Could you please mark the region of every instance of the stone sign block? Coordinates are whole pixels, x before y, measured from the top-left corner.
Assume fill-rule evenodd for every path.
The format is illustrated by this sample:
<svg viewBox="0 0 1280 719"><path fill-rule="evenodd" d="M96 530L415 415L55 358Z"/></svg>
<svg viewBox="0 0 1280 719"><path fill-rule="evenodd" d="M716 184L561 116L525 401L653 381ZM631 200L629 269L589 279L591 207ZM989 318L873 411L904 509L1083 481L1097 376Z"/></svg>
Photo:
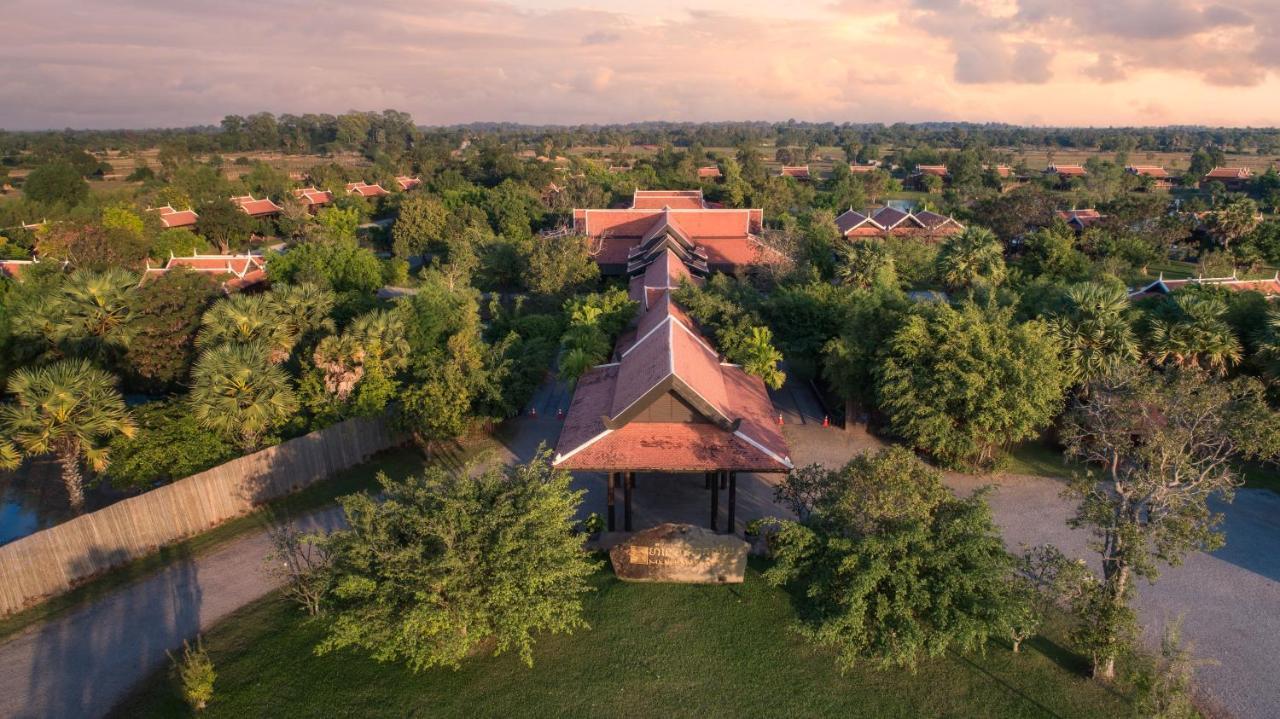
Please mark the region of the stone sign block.
<svg viewBox="0 0 1280 719"><path fill-rule="evenodd" d="M611 548L609 553L613 568L619 578L628 581L719 584L720 583L743 583L749 544L735 536L719 534L693 525L669 523L635 533L627 540Z"/></svg>

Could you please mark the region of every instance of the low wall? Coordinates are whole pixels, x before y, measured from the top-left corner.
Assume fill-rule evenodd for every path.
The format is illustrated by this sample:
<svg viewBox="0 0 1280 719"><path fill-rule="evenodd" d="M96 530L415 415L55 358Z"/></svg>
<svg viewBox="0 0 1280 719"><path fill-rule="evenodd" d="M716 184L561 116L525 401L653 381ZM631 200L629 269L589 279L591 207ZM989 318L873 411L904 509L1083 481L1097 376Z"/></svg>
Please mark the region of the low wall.
<svg viewBox="0 0 1280 719"><path fill-rule="evenodd" d="M366 461L371 455L398 444L398 438L384 419L354 418L229 462L0 546L0 616L25 608L37 600L66 591L80 581L249 512L262 503L297 490Z"/></svg>

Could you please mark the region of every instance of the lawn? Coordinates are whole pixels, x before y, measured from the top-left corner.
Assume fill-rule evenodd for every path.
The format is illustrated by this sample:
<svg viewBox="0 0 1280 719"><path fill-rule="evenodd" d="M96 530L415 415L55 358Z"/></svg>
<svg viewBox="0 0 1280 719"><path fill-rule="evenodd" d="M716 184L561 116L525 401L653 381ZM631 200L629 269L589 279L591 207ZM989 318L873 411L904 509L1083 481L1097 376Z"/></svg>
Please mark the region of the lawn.
<svg viewBox="0 0 1280 719"><path fill-rule="evenodd" d="M994 717L1112 717L1130 714L1128 702L1116 692L1086 679L1084 660L1059 646L1060 627L1049 632L1056 640L1037 638L1017 656L1001 645L990 646L985 655L949 656L924 663L914 675L907 671L860 669L841 676L829 651L814 649L792 629L795 616L787 593L765 586L754 563L744 584L715 586L632 584L620 582L606 569L597 574L586 612L592 628L569 636L542 637L535 650L535 667L529 670L513 656L471 658L458 670L432 670L416 675L397 664L380 664L353 651L319 658L311 653L322 632L294 607L273 595L234 614L204 637L218 673L214 699L202 715L209 717L278 716L301 717L387 716L474 717L692 716L705 717L908 717L937 716ZM114 717L190 717L167 672L157 672L114 710Z"/></svg>
<svg viewBox="0 0 1280 719"><path fill-rule="evenodd" d="M376 476L380 471L398 479L421 469L424 461L416 450L400 449L382 453L370 461L267 504L261 510L226 522L208 531L171 545L90 580L63 594L53 597L22 611L0 619L0 641L34 624L57 616L119 587L141 579L176 561L186 560L212 550L237 537L269 527L277 516L297 515L331 504L339 497L359 491L377 487ZM451 468L460 467L465 461L496 446L486 436L467 441L466 445L454 445L436 454L435 460Z"/></svg>

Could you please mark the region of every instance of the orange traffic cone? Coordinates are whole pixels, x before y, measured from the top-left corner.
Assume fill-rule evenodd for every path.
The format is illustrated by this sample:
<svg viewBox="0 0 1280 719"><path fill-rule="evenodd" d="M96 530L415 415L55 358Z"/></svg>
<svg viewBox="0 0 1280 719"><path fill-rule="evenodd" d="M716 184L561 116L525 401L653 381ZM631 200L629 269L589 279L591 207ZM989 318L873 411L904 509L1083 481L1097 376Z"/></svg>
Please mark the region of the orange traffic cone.
<svg viewBox="0 0 1280 719"><path fill-rule="evenodd" d="M823 428L827 428L830 426L829 421L829 416L825 415L824 416L823 422L822 424Z"/></svg>
<svg viewBox="0 0 1280 719"><path fill-rule="evenodd" d="M783 426L784 422L783 416L782 413L779 413L777 421L778 422L778 426Z"/></svg>

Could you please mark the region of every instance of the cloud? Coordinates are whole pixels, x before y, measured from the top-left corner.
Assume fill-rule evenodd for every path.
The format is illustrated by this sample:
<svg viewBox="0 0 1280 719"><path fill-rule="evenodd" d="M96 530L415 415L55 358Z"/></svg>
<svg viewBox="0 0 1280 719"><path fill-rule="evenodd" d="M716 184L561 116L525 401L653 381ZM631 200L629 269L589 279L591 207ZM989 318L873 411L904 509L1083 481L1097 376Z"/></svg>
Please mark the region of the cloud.
<svg viewBox="0 0 1280 719"><path fill-rule="evenodd" d="M1095 62L1084 70L1086 75L1103 83L1113 83L1123 81L1127 76L1126 72L1114 54L1108 53L1103 53L1098 55Z"/></svg>
<svg viewBox="0 0 1280 719"><path fill-rule="evenodd" d="M622 38L621 34L615 32L602 30L596 30L583 36L582 41L582 45L603 45L614 44L620 41Z"/></svg>

